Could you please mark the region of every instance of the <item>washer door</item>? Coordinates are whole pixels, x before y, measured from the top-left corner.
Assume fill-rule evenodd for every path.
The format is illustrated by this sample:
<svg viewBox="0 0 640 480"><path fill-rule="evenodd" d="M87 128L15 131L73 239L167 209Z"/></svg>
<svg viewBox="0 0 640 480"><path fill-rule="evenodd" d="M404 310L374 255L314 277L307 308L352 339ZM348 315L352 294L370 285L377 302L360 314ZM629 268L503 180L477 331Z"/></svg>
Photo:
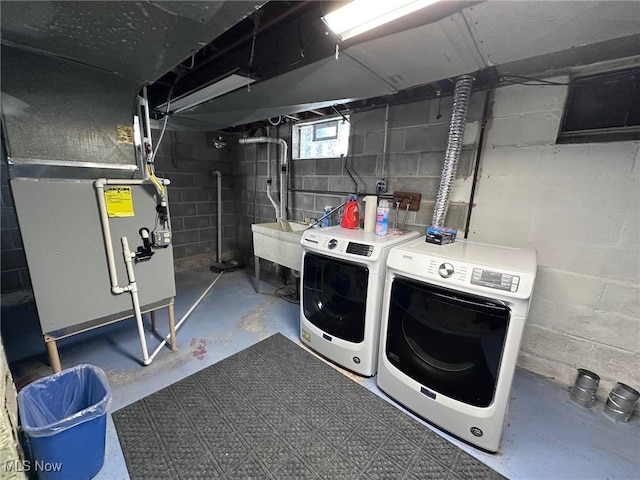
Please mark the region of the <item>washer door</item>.
<svg viewBox="0 0 640 480"><path fill-rule="evenodd" d="M426 387L454 399L479 407L488 407L493 400L510 317L510 309L499 302L481 297L473 296L427 284L397 277L393 280L391 293L386 348L386 355L390 362L404 373Z"/></svg>
<svg viewBox="0 0 640 480"><path fill-rule="evenodd" d="M359 343L364 340L366 301L369 273L369 269L365 266L342 261L333 258L306 252L304 257L303 276L303 291L302 298L304 314L307 320L327 334L350 342Z"/></svg>

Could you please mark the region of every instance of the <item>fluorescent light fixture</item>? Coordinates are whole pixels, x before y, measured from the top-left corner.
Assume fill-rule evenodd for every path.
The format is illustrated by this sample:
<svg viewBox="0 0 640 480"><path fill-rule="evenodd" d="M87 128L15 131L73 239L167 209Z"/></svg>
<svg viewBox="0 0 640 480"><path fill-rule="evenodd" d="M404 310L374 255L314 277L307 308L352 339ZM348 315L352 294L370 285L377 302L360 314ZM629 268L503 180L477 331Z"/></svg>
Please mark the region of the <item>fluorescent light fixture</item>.
<svg viewBox="0 0 640 480"><path fill-rule="evenodd" d="M179 113L194 107L214 98L219 97L225 94L255 82L255 79L245 76L233 73L200 89L170 101L169 111L174 114ZM167 104L165 103L156 108L156 110L162 112L166 111Z"/></svg>
<svg viewBox="0 0 640 480"><path fill-rule="evenodd" d="M440 0L356 0L324 16L323 20L343 41L396 19L435 3Z"/></svg>

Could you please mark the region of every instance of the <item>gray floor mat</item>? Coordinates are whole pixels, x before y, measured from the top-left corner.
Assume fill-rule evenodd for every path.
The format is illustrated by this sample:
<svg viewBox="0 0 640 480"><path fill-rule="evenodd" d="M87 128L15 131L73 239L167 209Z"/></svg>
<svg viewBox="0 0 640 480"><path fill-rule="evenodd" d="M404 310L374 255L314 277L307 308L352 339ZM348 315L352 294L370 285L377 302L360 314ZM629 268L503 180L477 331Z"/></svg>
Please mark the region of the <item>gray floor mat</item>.
<svg viewBox="0 0 640 480"><path fill-rule="evenodd" d="M281 335L276 334L220 362L112 414L131 479L332 479L412 479L416 480L439 479L497 479L503 477L390 404L340 373Z"/></svg>

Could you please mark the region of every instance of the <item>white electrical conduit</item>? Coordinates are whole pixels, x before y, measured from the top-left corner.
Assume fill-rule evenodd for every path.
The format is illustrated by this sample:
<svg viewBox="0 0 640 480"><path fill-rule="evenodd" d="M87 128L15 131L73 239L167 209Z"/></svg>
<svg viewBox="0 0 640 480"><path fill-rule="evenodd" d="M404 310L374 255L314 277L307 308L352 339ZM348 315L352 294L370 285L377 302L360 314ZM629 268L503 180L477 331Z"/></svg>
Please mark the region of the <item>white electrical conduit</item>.
<svg viewBox="0 0 640 480"><path fill-rule="evenodd" d="M154 185L149 180L135 179L112 179L100 178L93 183L96 190L98 199L100 217L105 245L112 293L117 295L126 292L130 292L140 340L143 357L143 362L145 366L150 364L152 359L148 354L147 346L142 319L136 282L132 263L132 259L135 255L130 251L126 237L121 238L124 260L126 265L129 284L124 287L119 285L115 263L114 254L108 215L104 195L104 189L106 185L142 185L147 184ZM165 179L163 181L164 185L169 185L169 181Z"/></svg>
<svg viewBox="0 0 640 480"><path fill-rule="evenodd" d="M276 220L282 222L283 226L287 219L286 208L287 210L287 152L288 146L285 140L278 138L262 136L262 137L243 138L239 140L239 144L254 144L263 143L280 145L280 214L278 219L277 206L273 200L271 201L276 209Z"/></svg>
<svg viewBox="0 0 640 480"><path fill-rule="evenodd" d="M224 272L220 272L218 275L201 295L190 308L182 317L178 322L175 327L176 332L186 320L189 316L202 301L209 292L220 278ZM170 334L168 334L158 346L154 351L149 358L149 362L151 362L163 347L166 345L170 338Z"/></svg>

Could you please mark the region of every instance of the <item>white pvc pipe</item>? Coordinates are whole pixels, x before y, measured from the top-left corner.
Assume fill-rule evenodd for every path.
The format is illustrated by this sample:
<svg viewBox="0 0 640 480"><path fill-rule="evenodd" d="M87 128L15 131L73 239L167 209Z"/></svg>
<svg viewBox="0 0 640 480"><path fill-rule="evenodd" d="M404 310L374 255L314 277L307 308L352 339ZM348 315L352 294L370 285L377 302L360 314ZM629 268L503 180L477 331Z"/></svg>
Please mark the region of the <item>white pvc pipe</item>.
<svg viewBox="0 0 640 480"><path fill-rule="evenodd" d="M176 332L186 320L189 316L201 302L213 287L220 278L224 272L220 272L216 278L213 281L189 309L178 322L175 327ZM149 364L152 361L162 348L166 345L170 338L170 334L168 334L158 346L154 351L149 358Z"/></svg>
<svg viewBox="0 0 640 480"><path fill-rule="evenodd" d="M121 240L124 259L126 266L129 283L128 290L131 295L141 346L143 357L143 361L144 365L149 365L151 361L149 357L148 352L141 312L136 281L133 266L132 259L136 256L130 250L127 237L122 237Z"/></svg>
<svg viewBox="0 0 640 480"><path fill-rule="evenodd" d="M143 361L144 365L149 365L152 360L148 353L137 287L132 261L135 254L130 251L127 238L122 236L121 240L124 259L126 266L129 281L129 285L123 287L119 285L115 263L114 254L108 215L104 195L104 187L107 185L138 185L149 184L154 185L149 180L139 179L111 179L101 178L94 181L94 186L97 192L100 217L105 245L112 293L117 294L121 294L127 291L131 293L132 303L136 320L143 356ZM163 184L169 186L170 182L164 178Z"/></svg>
<svg viewBox="0 0 640 480"><path fill-rule="evenodd" d="M97 191L99 210L102 227L106 253L112 293L117 294L123 293L123 288L118 285L117 273L115 265L113 248L107 210L104 195L104 184L106 183L106 179L98 179L94 184Z"/></svg>
<svg viewBox="0 0 640 480"><path fill-rule="evenodd" d="M102 227L106 253L112 293L119 294L126 292L126 287L119 286L116 267L108 214L106 206L106 202L104 196L104 187L107 185L139 185L148 184L153 186L152 181L141 179L113 179L99 178L94 182L94 186L97 192L100 218ZM169 185L170 181L163 178L163 185Z"/></svg>
<svg viewBox="0 0 640 480"><path fill-rule="evenodd" d="M261 137L243 138L239 140L239 144L256 144L261 143L276 144L280 145L280 219L276 218L278 222L280 220L284 221L287 220L287 215L286 211L287 207L287 164L288 158L287 154L288 146L285 140L278 138L261 136ZM274 208L277 208L275 204L274 202ZM275 217L278 217L277 212Z"/></svg>
<svg viewBox="0 0 640 480"><path fill-rule="evenodd" d="M221 192L222 188L222 173L218 170L212 172L217 176L217 205L218 203L217 212L217 262L221 264L222 254L222 196Z"/></svg>
<svg viewBox="0 0 640 480"><path fill-rule="evenodd" d="M281 218L280 213L280 206L274 199L271 192L272 179L271 160L271 151L270 146L267 146L267 177L266 192L267 196L271 203L273 207L275 212L276 222L280 222ZM270 129L271 128L267 127L267 137L271 136L270 135Z"/></svg>

